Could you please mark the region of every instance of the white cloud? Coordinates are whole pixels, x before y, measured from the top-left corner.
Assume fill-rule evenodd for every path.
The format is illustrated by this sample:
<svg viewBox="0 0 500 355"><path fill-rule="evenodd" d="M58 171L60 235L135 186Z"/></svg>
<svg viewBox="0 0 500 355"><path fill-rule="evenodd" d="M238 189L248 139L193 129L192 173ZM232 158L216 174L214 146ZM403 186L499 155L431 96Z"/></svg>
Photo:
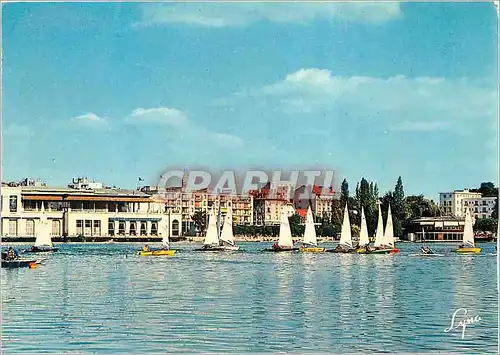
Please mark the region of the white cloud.
<svg viewBox="0 0 500 355"><path fill-rule="evenodd" d="M254 3L183 3L154 5L150 4L142 4L142 17L139 25L185 24L194 26L218 28L227 27L246 26L261 21L284 23L305 23L316 20L332 20L337 19L346 21L376 24L399 18L403 15L399 2L362 2L340 3L301 3L297 2L267 3L252 2Z"/></svg>
<svg viewBox="0 0 500 355"><path fill-rule="evenodd" d="M174 126L181 126L187 123L187 117L185 113L175 108L160 107L158 108L152 108L148 109L140 108L135 109L130 115L127 120L127 122L136 124L147 123L164 124Z"/></svg>
<svg viewBox="0 0 500 355"><path fill-rule="evenodd" d="M216 132L197 125L188 119L188 114L175 108L159 107L157 108L138 108L133 110L131 114L124 119L126 123L141 125L147 124L164 125L168 126L172 129L176 129L179 133L178 137L182 139L187 138L193 142L198 142L207 140L214 144L226 147L233 147L242 145L245 141L237 136L225 133Z"/></svg>
<svg viewBox="0 0 500 355"><path fill-rule="evenodd" d="M348 113L350 117L386 118L392 121L390 125L393 129L406 130L434 130L452 128L451 122L481 118L496 119L498 102L498 95L496 89L475 81L463 78L451 79L423 77L411 78L400 76L385 78L354 76L349 77L335 76L327 69L308 68L299 70L286 76L282 81L268 85L256 90L237 93L231 97L233 101L252 97L259 100L265 100L275 110L290 114L304 113L313 114L336 113ZM406 123L404 121L433 122L425 127L423 123Z"/></svg>
<svg viewBox="0 0 500 355"><path fill-rule="evenodd" d="M95 113L90 112L73 118L70 120L72 121L76 124L83 127L89 127L98 128L102 127L107 126L108 122L107 118L96 115Z"/></svg>

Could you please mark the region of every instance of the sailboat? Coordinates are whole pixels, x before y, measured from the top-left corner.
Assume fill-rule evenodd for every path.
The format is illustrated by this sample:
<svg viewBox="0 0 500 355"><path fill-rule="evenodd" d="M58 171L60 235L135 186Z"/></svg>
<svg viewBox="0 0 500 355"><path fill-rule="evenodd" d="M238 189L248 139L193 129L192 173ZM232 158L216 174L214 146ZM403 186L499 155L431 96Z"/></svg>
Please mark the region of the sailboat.
<svg viewBox="0 0 500 355"><path fill-rule="evenodd" d="M311 208L309 205L306 218L306 222L303 240L303 245L300 246L300 252L325 252L327 248L319 247L318 248L316 232Z"/></svg>
<svg viewBox="0 0 500 355"><path fill-rule="evenodd" d="M137 251L137 255L144 256L172 256L176 254L176 250L172 249L170 249L169 240L168 226L166 223L164 226L162 240L162 247L161 249L153 250L145 250Z"/></svg>
<svg viewBox="0 0 500 355"><path fill-rule="evenodd" d="M473 227L472 218L469 210L467 207L466 211L465 222L463 236L463 242L455 251L456 253L463 254L478 254L481 252L481 248L475 246Z"/></svg>
<svg viewBox="0 0 500 355"><path fill-rule="evenodd" d="M36 237L35 244L29 249L23 251L23 253L34 253L49 252L58 251L58 248L55 248L53 245L50 234L50 224L47 217L43 202L42 201L41 210L41 214L38 227L36 231Z"/></svg>
<svg viewBox="0 0 500 355"><path fill-rule="evenodd" d="M370 242L369 239L367 226L366 219L364 212L364 208L362 206L361 211L361 226L359 242L358 249L357 247L356 252L362 254L367 252L367 249Z"/></svg>
<svg viewBox="0 0 500 355"><path fill-rule="evenodd" d="M342 223L341 235L339 243L335 249L329 251L329 252L340 253L351 253L355 251L353 247L351 232L351 225L350 225L348 209L346 204L344 212L343 225Z"/></svg>
<svg viewBox="0 0 500 355"><path fill-rule="evenodd" d="M203 245L203 247L195 250L199 251L221 251L224 249L220 245L219 234L219 230L216 216L213 207L209 213L209 221Z"/></svg>
<svg viewBox="0 0 500 355"><path fill-rule="evenodd" d="M388 208L388 213L385 231L381 241L379 236L379 240L377 244L377 235L376 240L374 246L376 250L370 250L370 253L377 254L394 254L399 252L399 249L395 248L394 239L394 234L392 216L390 206ZM379 209L379 226L382 222L382 217ZM379 228L377 228L377 234L379 234Z"/></svg>
<svg viewBox="0 0 500 355"><path fill-rule="evenodd" d="M227 251L238 251L240 247L235 245L233 231L233 226L232 213L231 208L228 208L228 211L225 217L220 238L220 243L222 248Z"/></svg>
<svg viewBox="0 0 500 355"><path fill-rule="evenodd" d="M283 209L281 212L279 238L277 243L273 244L272 249L267 249L267 251L281 252L284 251L295 251L299 249L294 247L292 236L287 213Z"/></svg>

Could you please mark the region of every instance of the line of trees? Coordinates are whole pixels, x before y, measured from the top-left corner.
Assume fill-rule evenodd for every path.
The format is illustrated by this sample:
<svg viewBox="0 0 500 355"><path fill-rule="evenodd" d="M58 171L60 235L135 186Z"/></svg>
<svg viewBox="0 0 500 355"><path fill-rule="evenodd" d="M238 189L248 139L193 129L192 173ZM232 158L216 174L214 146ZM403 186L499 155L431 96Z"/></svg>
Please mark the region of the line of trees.
<svg viewBox="0 0 500 355"><path fill-rule="evenodd" d="M349 183L346 178L342 181L340 198L332 200L331 213L316 217L316 222L321 224L316 226L317 236L332 236L340 233L343 221L344 209L347 202L353 237L358 237L361 223L361 207L364 208L368 231L371 237L375 234L378 221L378 212L377 201L380 201L385 225L389 204L391 208L395 237L402 237L405 226L413 219L424 217L435 217L443 215L442 211L434 201L426 198L422 195L413 195L405 196L403 181L400 175L393 190L387 191L383 196L379 196L378 184L363 177L357 184L353 196L350 195ZM237 225L233 229L235 234L252 236L263 235L275 236L279 235L279 226L259 226ZM477 219L474 229L478 231L487 231L496 232L498 220L498 198L497 200L491 218ZM470 190L482 193L484 197L498 196L498 188L491 182L483 182L478 189ZM304 231L304 225L300 224L300 218L297 214L289 218L292 235L301 236ZM198 230L204 232L206 228L207 218L205 212L196 212L192 218Z"/></svg>

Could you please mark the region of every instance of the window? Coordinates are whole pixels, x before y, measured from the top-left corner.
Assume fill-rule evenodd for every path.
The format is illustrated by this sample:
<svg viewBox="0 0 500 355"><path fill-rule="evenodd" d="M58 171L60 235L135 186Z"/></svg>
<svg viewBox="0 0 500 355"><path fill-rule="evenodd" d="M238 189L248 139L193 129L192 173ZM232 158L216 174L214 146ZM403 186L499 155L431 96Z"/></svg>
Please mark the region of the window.
<svg viewBox="0 0 500 355"><path fill-rule="evenodd" d="M485 206L486 205L486 201L482 201L482 205Z"/></svg>
<svg viewBox="0 0 500 355"><path fill-rule="evenodd" d="M487 211L486 207L483 207L482 210L482 212L487 212Z"/></svg>
<svg viewBox="0 0 500 355"><path fill-rule="evenodd" d="M140 233L140 235L147 235L147 223L145 222L141 222Z"/></svg>
<svg viewBox="0 0 500 355"><path fill-rule="evenodd" d="M18 233L17 228L17 224L18 224L17 220L9 220L9 235L12 236L17 236Z"/></svg>
<svg viewBox="0 0 500 355"><path fill-rule="evenodd" d="M83 220L77 220L76 223L76 232L78 236L83 235Z"/></svg>
<svg viewBox="0 0 500 355"><path fill-rule="evenodd" d="M172 223L172 235L175 236L179 236L179 224L178 220L174 220Z"/></svg>
<svg viewBox="0 0 500 355"><path fill-rule="evenodd" d="M129 233L130 235L134 235L135 237L136 233L136 222L130 222L130 226L129 230L130 229Z"/></svg>
<svg viewBox="0 0 500 355"><path fill-rule="evenodd" d="M108 235L110 236L114 236L114 234L115 230L114 232L115 225L114 221L108 221Z"/></svg>
<svg viewBox="0 0 500 355"><path fill-rule="evenodd" d="M475 203L476 207L478 205L478 201L476 199Z"/></svg>
<svg viewBox="0 0 500 355"><path fill-rule="evenodd" d="M101 234L101 221L99 220L94 220L93 223L93 235L96 236L100 236Z"/></svg>
<svg viewBox="0 0 500 355"><path fill-rule="evenodd" d="M17 212L17 196L10 196L9 201L9 206L10 212Z"/></svg>
<svg viewBox="0 0 500 355"><path fill-rule="evenodd" d="M487 218L487 216L488 215L484 214L482 216L483 220L485 218Z"/></svg>
<svg viewBox="0 0 500 355"><path fill-rule="evenodd" d="M152 222L151 229L151 235L157 235L158 233L157 222Z"/></svg>
<svg viewBox="0 0 500 355"><path fill-rule="evenodd" d="M121 235L125 235L125 222L121 221L119 223L119 227L118 234Z"/></svg>
<svg viewBox="0 0 500 355"><path fill-rule="evenodd" d="M59 236L61 235L60 230L60 221L58 220L52 220L52 231L51 235L55 236Z"/></svg>
<svg viewBox="0 0 500 355"><path fill-rule="evenodd" d="M92 220L85 220L85 224L84 233L85 236L91 236L92 232Z"/></svg>
<svg viewBox="0 0 500 355"><path fill-rule="evenodd" d="M30 219L29 219L27 220L26 221L26 235L29 236L34 236L35 234L35 229L34 220Z"/></svg>

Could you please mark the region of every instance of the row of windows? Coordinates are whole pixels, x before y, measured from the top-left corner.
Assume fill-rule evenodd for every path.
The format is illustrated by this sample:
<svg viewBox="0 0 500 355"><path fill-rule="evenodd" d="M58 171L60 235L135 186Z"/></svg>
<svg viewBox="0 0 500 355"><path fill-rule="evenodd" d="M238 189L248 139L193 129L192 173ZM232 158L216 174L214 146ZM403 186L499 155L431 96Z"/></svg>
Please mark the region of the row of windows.
<svg viewBox="0 0 500 355"><path fill-rule="evenodd" d="M25 236L36 236L35 220L33 219L27 219L25 225ZM51 235L56 236L61 236L61 222L58 220L52 220ZM18 236L18 220L9 220L9 235L14 236Z"/></svg>

